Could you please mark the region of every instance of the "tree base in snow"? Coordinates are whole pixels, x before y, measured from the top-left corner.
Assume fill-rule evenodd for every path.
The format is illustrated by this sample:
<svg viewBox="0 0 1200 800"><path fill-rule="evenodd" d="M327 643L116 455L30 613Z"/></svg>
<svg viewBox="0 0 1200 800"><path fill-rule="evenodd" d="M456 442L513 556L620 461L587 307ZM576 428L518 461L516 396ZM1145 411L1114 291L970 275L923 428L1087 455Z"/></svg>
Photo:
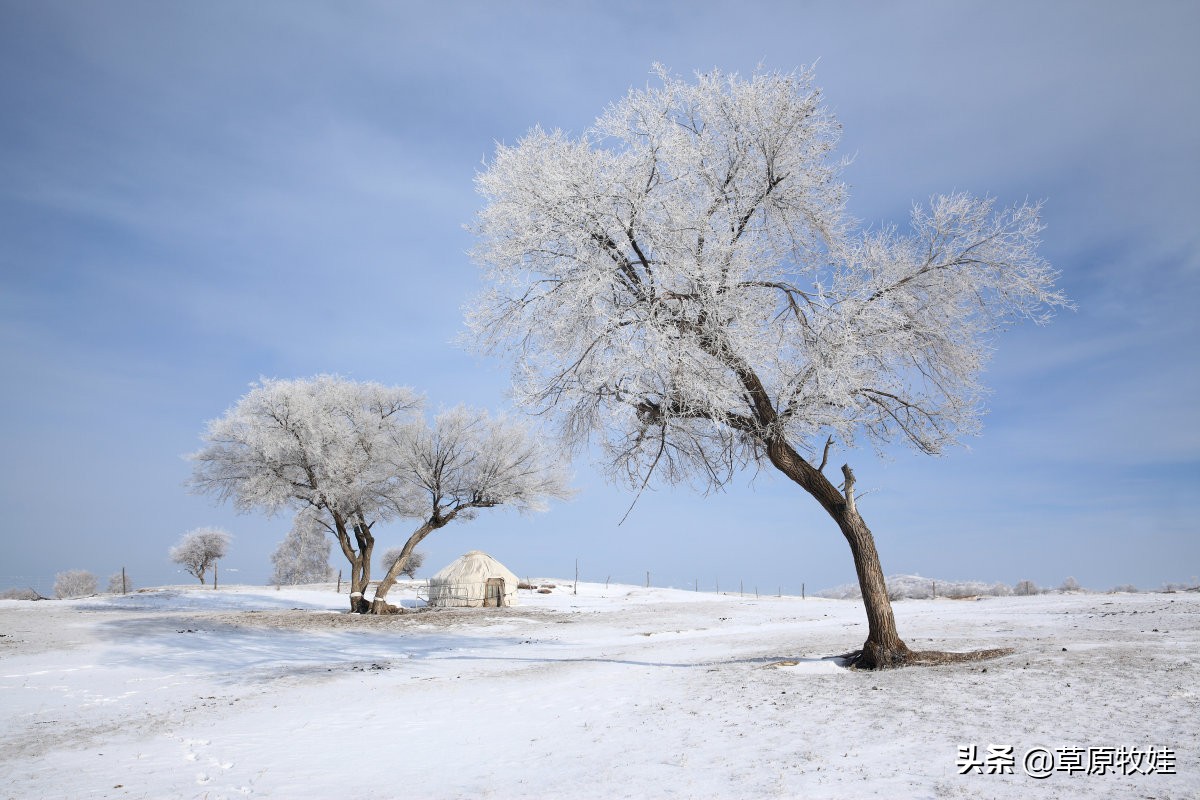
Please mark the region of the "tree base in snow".
<svg viewBox="0 0 1200 800"><path fill-rule="evenodd" d="M999 648L962 652L934 651L913 651L906 649L884 651L880 648L865 647L864 649L850 652L839 657L843 666L853 669L873 670L898 668L908 666L931 666L987 660L1006 656L1014 652L1012 648Z"/></svg>
<svg viewBox="0 0 1200 800"><path fill-rule="evenodd" d="M401 610L398 606L388 603L384 600L376 598L371 604L368 613L376 615L385 615L398 614Z"/></svg>

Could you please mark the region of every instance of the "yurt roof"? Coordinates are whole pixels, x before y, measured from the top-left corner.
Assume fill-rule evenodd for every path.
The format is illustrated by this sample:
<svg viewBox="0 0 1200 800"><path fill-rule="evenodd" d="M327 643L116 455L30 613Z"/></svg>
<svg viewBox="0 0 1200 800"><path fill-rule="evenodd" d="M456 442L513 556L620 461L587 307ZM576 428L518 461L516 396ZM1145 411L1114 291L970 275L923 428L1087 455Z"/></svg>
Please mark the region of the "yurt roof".
<svg viewBox="0 0 1200 800"><path fill-rule="evenodd" d="M514 573L493 557L483 551L473 550L455 560L434 575L431 580L435 582L444 582L465 583L485 580L489 577L502 577L515 588L519 579Z"/></svg>

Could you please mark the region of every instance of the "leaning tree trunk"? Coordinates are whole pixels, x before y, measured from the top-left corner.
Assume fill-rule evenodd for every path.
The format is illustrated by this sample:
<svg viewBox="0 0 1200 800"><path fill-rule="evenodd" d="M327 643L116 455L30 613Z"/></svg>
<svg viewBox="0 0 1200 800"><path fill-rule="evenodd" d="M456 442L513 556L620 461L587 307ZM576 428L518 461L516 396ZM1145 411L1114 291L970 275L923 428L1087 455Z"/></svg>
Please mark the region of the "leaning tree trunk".
<svg viewBox="0 0 1200 800"><path fill-rule="evenodd" d="M374 614L383 614L392 613L393 608L386 600L386 595L395 584L415 549L420 542L434 530L447 524L453 516L447 517L435 517L426 522L411 535L403 547L401 553L377 587L369 611Z"/></svg>
<svg viewBox="0 0 1200 800"><path fill-rule="evenodd" d="M837 524L850 546L868 620L868 637L861 650L851 655L850 664L859 668L878 669L902 666L913 654L898 635L882 569L871 531L856 510L854 495L854 476L848 465L842 467L845 483L841 492L827 479L819 468L813 467L784 440L774 440L767 443L768 456L773 465L817 499Z"/></svg>

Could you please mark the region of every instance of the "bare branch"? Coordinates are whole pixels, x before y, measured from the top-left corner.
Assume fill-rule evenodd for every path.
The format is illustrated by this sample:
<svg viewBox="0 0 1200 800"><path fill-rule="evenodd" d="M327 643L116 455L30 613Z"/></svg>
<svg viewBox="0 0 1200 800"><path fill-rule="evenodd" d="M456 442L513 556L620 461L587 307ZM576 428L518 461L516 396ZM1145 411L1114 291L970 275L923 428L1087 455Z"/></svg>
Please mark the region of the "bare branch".
<svg viewBox="0 0 1200 800"><path fill-rule="evenodd" d="M817 470L822 473L826 465L829 453L834 441L833 436L829 436L824 446L822 457Z"/></svg>

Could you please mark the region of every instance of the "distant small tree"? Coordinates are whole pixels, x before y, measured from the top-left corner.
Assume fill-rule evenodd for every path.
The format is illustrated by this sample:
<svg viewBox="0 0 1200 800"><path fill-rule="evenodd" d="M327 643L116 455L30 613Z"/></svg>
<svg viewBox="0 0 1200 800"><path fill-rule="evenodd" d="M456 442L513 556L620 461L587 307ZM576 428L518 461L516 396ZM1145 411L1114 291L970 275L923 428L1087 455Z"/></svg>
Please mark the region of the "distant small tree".
<svg viewBox="0 0 1200 800"><path fill-rule="evenodd" d="M325 581L331 577L333 569L329 564L331 543L319 518L314 514L302 512L296 517L292 529L278 546L271 558L274 566L271 582L276 585L293 585Z"/></svg>
<svg viewBox="0 0 1200 800"><path fill-rule="evenodd" d="M425 552L415 551L409 556L408 562L397 572L411 579L415 578L416 573L424 564L426 557ZM403 554L403 547L393 547L385 551L382 558L383 570L385 574L390 571Z"/></svg>
<svg viewBox="0 0 1200 800"><path fill-rule="evenodd" d="M168 552L172 561L181 565L191 574L199 579L202 585L206 583L205 576L215 561L225 555L231 538L230 534L218 528L205 527L195 529L184 534L179 542Z"/></svg>
<svg viewBox="0 0 1200 800"><path fill-rule="evenodd" d="M56 574L54 589L56 597L60 599L65 599L91 595L97 592L97 579L93 574L85 570L70 570Z"/></svg>
<svg viewBox="0 0 1200 800"><path fill-rule="evenodd" d="M109 580L107 591L110 593L125 593L133 590L133 582L124 571L113 573Z"/></svg>
<svg viewBox="0 0 1200 800"><path fill-rule="evenodd" d="M1022 580L1015 585L1013 594L1020 596L1029 596L1039 594L1040 590L1034 582L1030 580Z"/></svg>
<svg viewBox="0 0 1200 800"><path fill-rule="evenodd" d="M1080 591L1081 589L1080 585L1074 577L1067 577L1060 587L1060 591L1067 592L1073 592Z"/></svg>

